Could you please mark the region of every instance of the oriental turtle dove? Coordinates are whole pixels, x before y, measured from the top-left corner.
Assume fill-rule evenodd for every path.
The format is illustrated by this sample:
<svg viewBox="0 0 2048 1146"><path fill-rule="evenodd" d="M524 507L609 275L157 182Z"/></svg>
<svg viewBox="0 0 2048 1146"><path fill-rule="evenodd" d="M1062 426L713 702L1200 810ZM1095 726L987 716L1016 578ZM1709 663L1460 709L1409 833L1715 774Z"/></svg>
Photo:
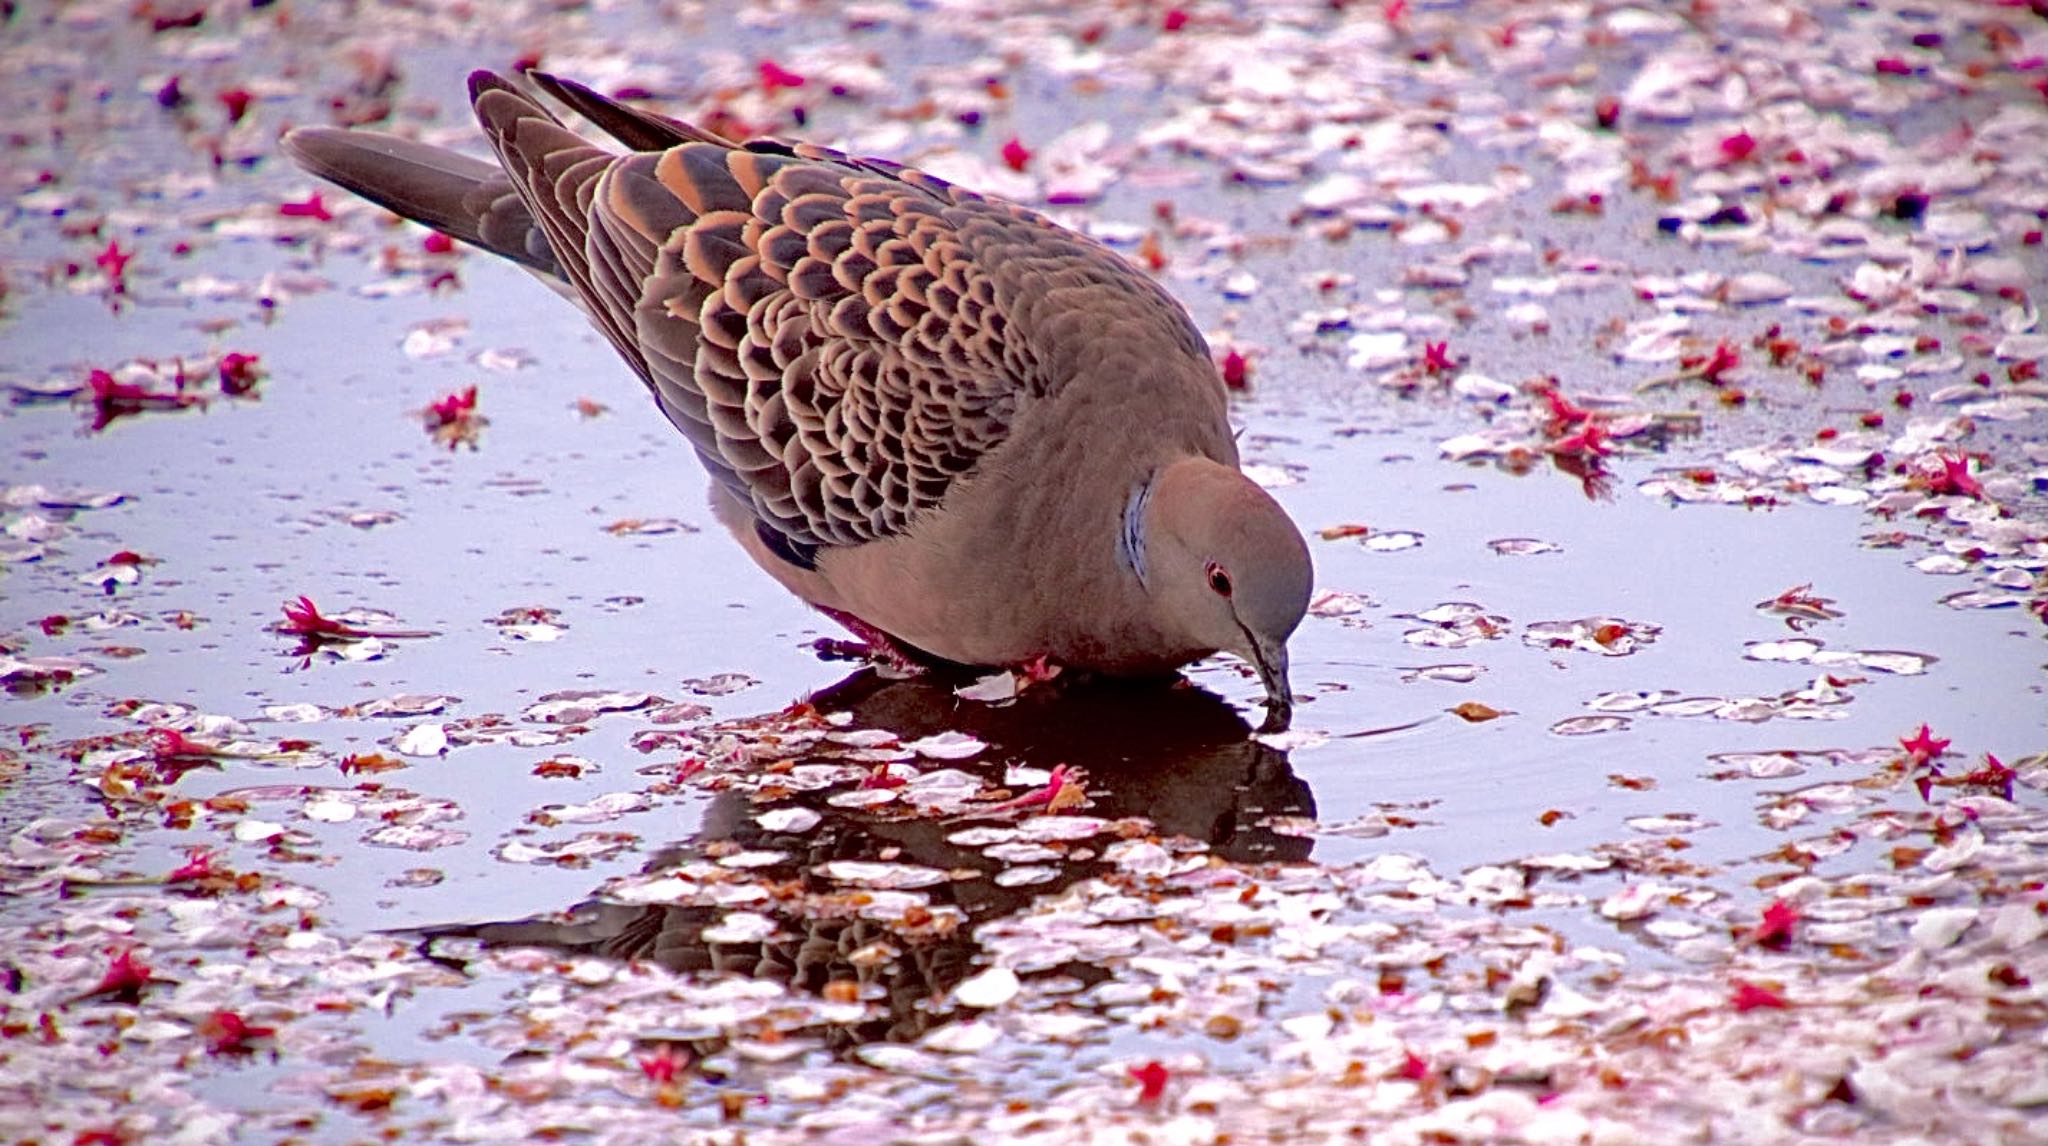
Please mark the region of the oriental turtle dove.
<svg viewBox="0 0 2048 1146"><path fill-rule="evenodd" d="M1291 711L1285 644L1304 614L1312 580L1306 544L1278 503L1241 473L1219 374L1185 309L1123 257L1028 210L897 164L770 139L738 144L540 72L528 78L627 149L605 148L570 130L535 98L488 71L470 77L472 103L496 163L388 135L317 127L291 132L283 146L305 168L406 216L520 263L577 298L712 474L712 507L757 563L790 590L873 641L963 664L1014 665L1040 658L1115 675L1159 675L1221 649L1255 666L1268 694L1268 727L1285 727Z"/></svg>

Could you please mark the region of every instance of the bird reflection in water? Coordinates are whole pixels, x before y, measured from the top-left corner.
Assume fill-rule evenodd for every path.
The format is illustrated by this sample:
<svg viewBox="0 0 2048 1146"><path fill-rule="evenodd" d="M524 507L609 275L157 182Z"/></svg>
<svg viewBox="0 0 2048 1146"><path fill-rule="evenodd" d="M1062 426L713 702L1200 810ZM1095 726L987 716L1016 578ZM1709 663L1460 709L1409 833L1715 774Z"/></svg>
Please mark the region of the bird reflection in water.
<svg viewBox="0 0 2048 1146"><path fill-rule="evenodd" d="M1314 815L1313 797L1283 753L1252 738L1247 724L1221 698L1189 684L1094 682L1080 687L1033 687L1004 707L961 701L941 676L890 680L864 669L810 699L818 712L851 714L851 728L887 730L907 741L952 729L988 742L988 749L956 767L986 775L1013 764L1084 769L1088 806L1073 811L1107 821L1111 829L1087 839L1035 841L1031 880L1005 879L1012 866L980 849L952 842L964 829L1012 823L999 819L906 817L895 803L869 809L835 806L829 799L852 784L793 793L766 806L742 790L717 793L695 838L659 851L646 870L652 874L743 850L753 856L780 853L783 859L742 873L771 894L749 908L776 920L775 934L764 940L711 939L731 908L729 899L640 905L591 899L557 913L522 920L451 925L418 931L430 956L461 966L480 946L534 948L570 955L651 962L677 974L741 975L774 980L831 999L872 1003L858 1022L802 1032L837 1052L875 1041L911 1042L951 1016L935 1004L976 968L976 928L1107 869L1101 854L1133 820L1150 822L1146 835L1191 840L1224 861L1253 864L1304 860L1313 841L1284 831L1287 821ZM951 876L919 891L926 909L873 919L819 866L849 860L915 865ZM804 807L822 818L802 832L770 830L756 817L769 808ZM1056 970L1089 985L1108 977L1100 967L1067 965ZM685 1040L700 1057L718 1049L715 1038Z"/></svg>

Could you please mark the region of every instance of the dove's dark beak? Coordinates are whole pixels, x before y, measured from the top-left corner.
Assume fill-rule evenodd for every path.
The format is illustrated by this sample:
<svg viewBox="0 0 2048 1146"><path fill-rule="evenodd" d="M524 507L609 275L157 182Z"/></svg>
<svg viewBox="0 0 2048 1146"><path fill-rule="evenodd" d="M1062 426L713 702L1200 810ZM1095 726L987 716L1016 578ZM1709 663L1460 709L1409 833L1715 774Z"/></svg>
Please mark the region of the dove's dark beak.
<svg viewBox="0 0 2048 1146"><path fill-rule="evenodd" d="M1267 715L1258 732L1277 732L1286 730L1291 722L1293 700L1288 681L1288 655L1284 644L1274 648L1262 647L1254 641L1252 660L1267 694Z"/></svg>

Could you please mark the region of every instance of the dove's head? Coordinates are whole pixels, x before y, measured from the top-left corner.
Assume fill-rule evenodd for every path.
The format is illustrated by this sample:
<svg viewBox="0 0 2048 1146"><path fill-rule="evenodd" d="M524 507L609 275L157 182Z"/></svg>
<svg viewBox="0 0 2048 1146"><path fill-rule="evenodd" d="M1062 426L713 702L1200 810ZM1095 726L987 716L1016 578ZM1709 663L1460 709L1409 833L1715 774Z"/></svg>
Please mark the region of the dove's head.
<svg viewBox="0 0 2048 1146"><path fill-rule="evenodd" d="M1200 456L1174 462L1155 476L1143 512L1146 577L1163 627L1194 645L1233 653L1255 667L1267 694L1268 715L1264 730L1284 729L1291 718L1287 642L1304 615L1311 593L1312 573L1308 549L1297 527L1273 498L1234 467Z"/></svg>

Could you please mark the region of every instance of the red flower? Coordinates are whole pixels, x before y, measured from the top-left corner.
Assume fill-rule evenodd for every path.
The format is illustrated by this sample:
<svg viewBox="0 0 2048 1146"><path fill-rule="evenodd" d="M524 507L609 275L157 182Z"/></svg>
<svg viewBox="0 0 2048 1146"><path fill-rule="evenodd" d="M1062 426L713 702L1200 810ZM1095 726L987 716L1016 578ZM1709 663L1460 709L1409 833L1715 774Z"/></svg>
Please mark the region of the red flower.
<svg viewBox="0 0 2048 1146"><path fill-rule="evenodd" d="M1808 623L1837 619L1844 615L1834 607L1834 600L1813 594L1811 582L1787 589L1768 601L1758 603L1759 607L1768 609L1784 616L1789 627L1798 630Z"/></svg>
<svg viewBox="0 0 2048 1146"><path fill-rule="evenodd" d="M1250 363L1246 356L1233 347L1226 351L1220 365L1221 377L1227 389L1241 391L1249 388Z"/></svg>
<svg viewBox="0 0 2048 1146"><path fill-rule="evenodd" d="M177 758L210 757L219 755L219 749L212 745L190 739L178 730L162 727L150 729L148 733L154 758L159 761Z"/></svg>
<svg viewBox="0 0 2048 1146"><path fill-rule="evenodd" d="M1742 161L1754 153L1758 145L1757 140L1745 130L1723 138L1719 143L1719 149L1725 161L1731 163Z"/></svg>
<svg viewBox="0 0 2048 1146"><path fill-rule="evenodd" d="M1155 1059L1139 1067L1130 1068L1128 1072L1130 1078L1140 1085L1137 1101L1140 1105L1155 1106L1161 1101L1170 1078L1170 1071Z"/></svg>
<svg viewBox="0 0 2048 1146"><path fill-rule="evenodd" d="M1165 13L1162 23L1164 30L1168 32L1176 32L1182 30L1188 23L1190 18L1188 12L1183 9L1174 8L1169 10Z"/></svg>
<svg viewBox="0 0 2048 1146"><path fill-rule="evenodd" d="M171 391L155 391L138 384L122 382L105 370L95 369L90 372L85 389L91 400L94 411L93 430L102 429L116 418L151 408L181 408L201 404L205 401L200 395Z"/></svg>
<svg viewBox="0 0 2048 1146"><path fill-rule="evenodd" d="M1084 772L1060 763L1053 768L1046 784L1040 788L1013 799L996 804L982 810L981 815L999 815L1042 807L1048 812L1059 811L1085 801Z"/></svg>
<svg viewBox="0 0 2048 1146"><path fill-rule="evenodd" d="M83 997L109 996L121 1002L134 1003L139 1001L141 991L153 982L151 969L136 957L132 949L124 949L113 957L100 982Z"/></svg>
<svg viewBox="0 0 2048 1146"><path fill-rule="evenodd" d="M430 437L451 450L465 445L476 449L481 430L489 422L478 410L478 388L473 385L460 391L449 393L437 399L419 413Z"/></svg>
<svg viewBox="0 0 2048 1146"><path fill-rule="evenodd" d="M668 1085L675 1081L682 1070L688 1066L690 1057L687 1051L678 1055L676 1044L663 1042L652 1054L641 1056L636 1060L646 1077L662 1085Z"/></svg>
<svg viewBox="0 0 2048 1146"><path fill-rule="evenodd" d="M1597 421L1589 420L1579 431L1550 443L1546 448L1555 456L1599 458L1613 454L1612 435Z"/></svg>
<svg viewBox="0 0 2048 1146"><path fill-rule="evenodd" d="M1737 1012L1742 1013L1757 1009L1786 1009L1789 1005L1783 995L1776 990L1741 980L1737 980L1731 1001Z"/></svg>
<svg viewBox="0 0 2048 1146"><path fill-rule="evenodd" d="M432 402L425 413L431 423L437 425L450 425L473 415L477 404L478 388L473 385L461 391L448 394Z"/></svg>
<svg viewBox="0 0 2048 1146"><path fill-rule="evenodd" d="M1997 791L2002 798L2009 801L2013 799L2013 789L2016 778L2016 770L2003 764L1999 758L1987 751L1984 764L1968 773L1953 778L1953 783L1960 785L1973 785Z"/></svg>
<svg viewBox="0 0 2048 1146"><path fill-rule="evenodd" d="M249 1053L253 1048L248 1045L251 1040L273 1036L276 1032L275 1028L250 1025L238 1013L222 1010L213 1012L199 1024L198 1032L206 1041L208 1053L219 1055Z"/></svg>
<svg viewBox="0 0 2048 1146"><path fill-rule="evenodd" d="M1584 421L1593 416L1589 410L1579 407L1565 396L1557 386L1546 382L1534 390L1548 405L1552 434L1561 431L1564 427Z"/></svg>
<svg viewBox="0 0 2048 1146"><path fill-rule="evenodd" d="M1598 96L1594 104L1596 125L1605 130L1613 130L1617 125L1622 108L1619 99L1611 94Z"/></svg>
<svg viewBox="0 0 2048 1146"><path fill-rule="evenodd" d="M301 595L296 602L286 602L282 607L286 620L277 626L279 631L314 637L330 636L355 638L368 635L364 631L322 615L309 597Z"/></svg>
<svg viewBox="0 0 2048 1146"><path fill-rule="evenodd" d="M212 864L217 853L207 847L195 847L187 850L187 862L164 876L164 883L196 882L225 874L223 870L216 867Z"/></svg>
<svg viewBox="0 0 2048 1146"><path fill-rule="evenodd" d="M1061 797L1078 779L1078 773L1063 763L1053 767L1045 786L1023 797L1022 802L1026 805L1044 805L1050 808L1056 806Z"/></svg>
<svg viewBox="0 0 2048 1146"><path fill-rule="evenodd" d="M1717 342L1711 353L1703 356L1698 355L1681 357L1681 367L1692 372L1698 377L1710 384L1721 385L1724 381L1723 375L1741 365L1740 351L1725 339Z"/></svg>
<svg viewBox="0 0 2048 1146"><path fill-rule="evenodd" d="M1875 62L1875 69L1880 75L1901 76L1907 76L1912 74L1914 69L1907 61L1898 57L1880 57Z"/></svg>
<svg viewBox="0 0 2048 1146"><path fill-rule="evenodd" d="M454 242L451 237L443 233L437 231L429 234L422 241L422 247L427 254L441 255L452 253L454 249Z"/></svg>
<svg viewBox="0 0 2048 1146"><path fill-rule="evenodd" d="M1033 153L1024 146L1019 138L1014 136L1002 145L1000 154L1003 161L1011 170L1022 173L1032 157Z"/></svg>
<svg viewBox="0 0 2048 1146"><path fill-rule="evenodd" d="M281 216L292 218L310 218L323 222L333 221L334 216L324 203L321 192L315 189L306 200L298 201L288 201L279 205L278 211Z"/></svg>
<svg viewBox="0 0 2048 1146"><path fill-rule="evenodd" d="M1761 922L1752 932L1750 938L1759 945L1775 949L1783 949L1790 943L1796 924L1803 918L1797 907L1782 900L1776 900L1765 909Z"/></svg>
<svg viewBox="0 0 2048 1146"><path fill-rule="evenodd" d="M134 256L133 251L124 251L120 246L117 239L110 239L107 247L95 257L95 263L108 277L110 290L114 293L125 293L125 269Z"/></svg>
<svg viewBox="0 0 2048 1146"><path fill-rule="evenodd" d="M240 88L233 88L219 92L217 98L225 109L230 123L239 123L244 117L254 97L248 90Z"/></svg>
<svg viewBox="0 0 2048 1146"><path fill-rule="evenodd" d="M258 355L239 352L229 352L223 356L218 366L218 375L222 391L230 395L243 395L249 393L263 377Z"/></svg>
<svg viewBox="0 0 2048 1146"><path fill-rule="evenodd" d="M804 86L806 80L802 75L786 69L772 60L763 59L758 66L758 73L763 90L771 94L782 88L796 88Z"/></svg>
<svg viewBox="0 0 2048 1146"><path fill-rule="evenodd" d="M1938 495L1958 495L1982 500L1983 488L1980 482L1970 473L1968 456L1956 456L1944 452L1936 455L1936 460L1942 465L1942 473L1926 477L1926 485L1929 492Z"/></svg>
<svg viewBox="0 0 2048 1146"><path fill-rule="evenodd" d="M1899 742L1901 746L1908 754L1912 766L1918 767L1926 764L1943 754L1951 743L1951 739L1933 738L1929 725L1923 723L1917 734L1910 738L1902 738Z"/></svg>
<svg viewBox="0 0 2048 1146"><path fill-rule="evenodd" d="M1421 368L1426 374L1433 375L1448 373L1454 369L1455 365L1449 353L1447 341L1433 342L1425 341L1423 358Z"/></svg>
<svg viewBox="0 0 2048 1146"><path fill-rule="evenodd" d="M862 780L859 787L864 790L900 788L908 783L907 778L891 772L887 764L877 764Z"/></svg>
<svg viewBox="0 0 2048 1146"><path fill-rule="evenodd" d="M366 629L322 615L310 598L302 595L296 600L283 603L284 620L272 626L273 631L301 636L313 641L325 638L352 640L369 638L390 639L420 639L438 635L432 630Z"/></svg>
<svg viewBox="0 0 2048 1146"><path fill-rule="evenodd" d="M1396 1073L1397 1077L1413 1081L1423 1081L1430 1075L1430 1067L1426 1060L1411 1052L1404 1052L1404 1060Z"/></svg>

